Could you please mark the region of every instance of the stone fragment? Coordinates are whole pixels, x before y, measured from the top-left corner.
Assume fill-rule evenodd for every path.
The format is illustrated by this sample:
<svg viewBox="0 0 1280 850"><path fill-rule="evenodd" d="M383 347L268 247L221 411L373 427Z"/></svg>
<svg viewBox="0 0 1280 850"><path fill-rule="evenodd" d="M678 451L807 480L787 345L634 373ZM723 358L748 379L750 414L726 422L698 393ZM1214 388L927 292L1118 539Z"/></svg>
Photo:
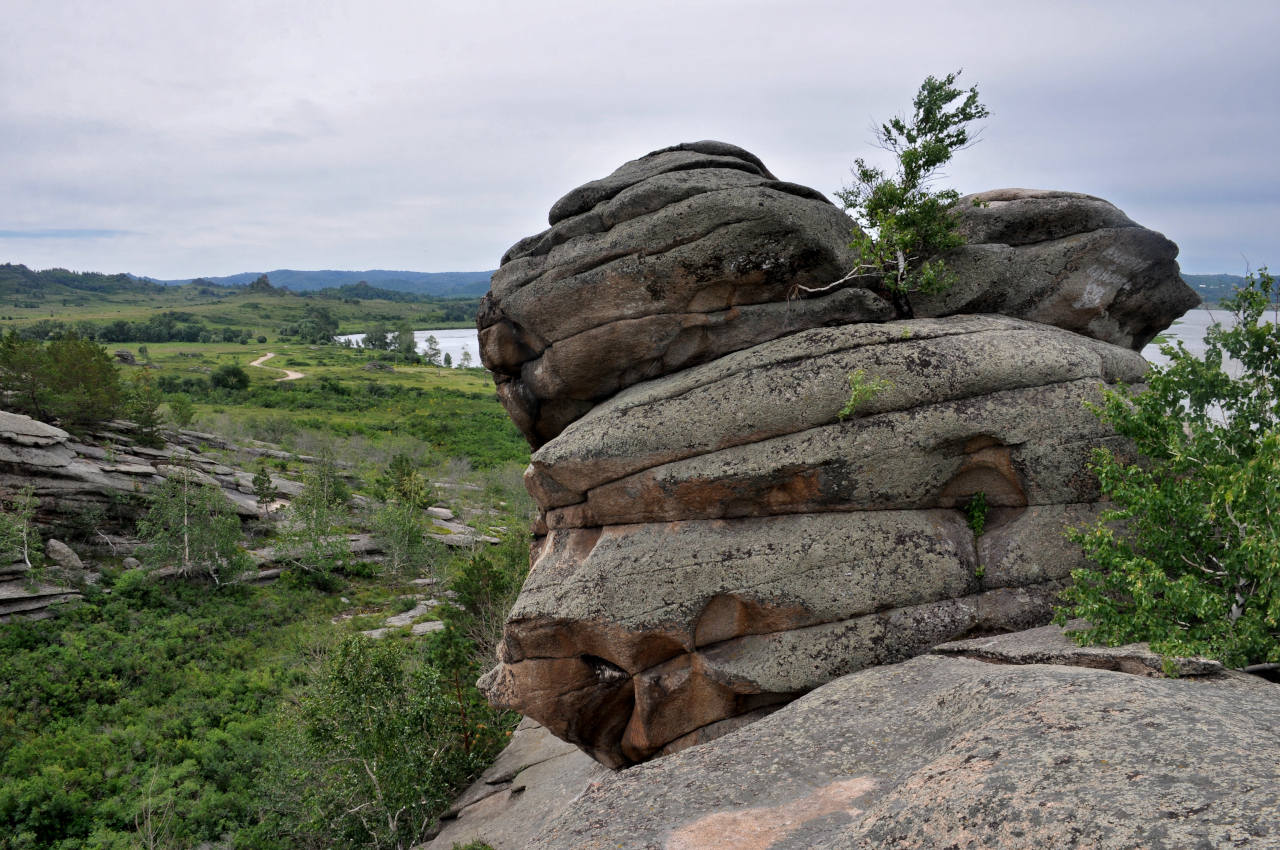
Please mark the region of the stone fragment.
<svg viewBox="0 0 1280 850"><path fill-rule="evenodd" d="M71 548L61 541L54 538L50 538L45 541L44 546L45 555L58 566L66 570L81 571L85 568L80 558Z"/></svg>

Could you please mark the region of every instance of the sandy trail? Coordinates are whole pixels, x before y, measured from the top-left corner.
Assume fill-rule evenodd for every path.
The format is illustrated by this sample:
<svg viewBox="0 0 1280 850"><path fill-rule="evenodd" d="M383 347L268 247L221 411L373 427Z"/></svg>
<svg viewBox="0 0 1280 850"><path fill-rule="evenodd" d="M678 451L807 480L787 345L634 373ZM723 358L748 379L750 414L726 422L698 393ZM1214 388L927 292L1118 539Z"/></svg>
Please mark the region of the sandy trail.
<svg viewBox="0 0 1280 850"><path fill-rule="evenodd" d="M276 353L268 352L250 363L250 366L269 369L284 372L284 376L276 379L278 381L287 381L300 379L305 377L304 373L292 370L267 366L264 365L266 361L274 357Z"/></svg>

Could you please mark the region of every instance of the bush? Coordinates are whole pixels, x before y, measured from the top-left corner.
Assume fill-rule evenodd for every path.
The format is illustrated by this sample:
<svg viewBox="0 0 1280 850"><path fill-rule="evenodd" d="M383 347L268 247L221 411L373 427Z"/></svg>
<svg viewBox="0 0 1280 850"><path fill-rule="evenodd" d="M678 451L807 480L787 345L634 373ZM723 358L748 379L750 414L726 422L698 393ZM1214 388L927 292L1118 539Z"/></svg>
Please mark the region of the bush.
<svg viewBox="0 0 1280 850"><path fill-rule="evenodd" d="M140 552L147 565L156 568L173 566L183 576L198 575L210 578L216 583L233 580L250 568L249 558L240 546L242 536L240 521L231 503L218 487L197 480L194 474L184 470L168 479L153 497L150 510L138 523L138 534L147 542Z"/></svg>
<svg viewBox="0 0 1280 850"><path fill-rule="evenodd" d="M298 813L297 823L277 826L294 833L292 846L407 848L421 840L428 826L446 808L456 790L486 764L507 737L468 681L455 692L453 679L413 659L406 644L390 640L376 641L357 635L346 639L325 662L316 688L283 718L282 730L295 737L295 761L279 785L282 797L276 811Z"/></svg>
<svg viewBox="0 0 1280 850"><path fill-rule="evenodd" d="M938 169L972 141L965 125L990 113L978 100L977 87L964 90L953 87L959 71L939 79L928 76L914 98L911 118L895 117L877 130L877 143L896 156L896 169L892 176L860 159L855 160L855 184L836 193L860 229L855 231L851 247L858 253L858 265L839 281L820 289L827 289L848 281L862 280L887 294L901 318L913 316L909 295L913 291L936 292L945 290L953 281L939 255L965 242L955 231L954 205L960 194L954 189L935 191L930 187ZM959 106L947 108L959 99Z"/></svg>
<svg viewBox="0 0 1280 850"><path fill-rule="evenodd" d="M1093 465L1104 492L1115 504L1099 525L1072 533L1096 567L1076 570L1058 619L1083 616L1092 626L1075 634L1081 642L1117 644L1143 640L1164 655L1206 655L1233 667L1280 662L1280 410L1280 328L1261 319L1280 299L1280 289L1265 269L1223 303L1237 318L1231 329L1215 324L1208 330L1204 357L1194 358L1182 344L1161 347L1172 362L1149 373L1147 390L1135 395L1108 391L1097 414L1134 442L1143 462L1128 465L1104 449L1096 452ZM1239 376L1230 374L1228 357L1239 365Z"/></svg>
<svg viewBox="0 0 1280 850"><path fill-rule="evenodd" d="M249 386L250 380L248 375L241 366L228 364L219 367L211 375L209 381L212 388L224 388L234 390L246 390Z"/></svg>

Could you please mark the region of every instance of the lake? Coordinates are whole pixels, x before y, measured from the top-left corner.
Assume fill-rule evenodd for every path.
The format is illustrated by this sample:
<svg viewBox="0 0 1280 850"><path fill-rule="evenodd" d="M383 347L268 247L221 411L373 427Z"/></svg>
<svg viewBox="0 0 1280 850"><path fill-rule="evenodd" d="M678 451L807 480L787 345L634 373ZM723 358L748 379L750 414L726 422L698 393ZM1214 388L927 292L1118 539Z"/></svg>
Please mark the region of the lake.
<svg viewBox="0 0 1280 850"><path fill-rule="evenodd" d="M453 329L437 329L415 330L414 335L416 350L421 354L425 349L425 341L428 336L434 336L442 353L450 355L454 367L460 367L463 353L468 352L471 357L471 365L477 367L481 366L478 344L478 332L473 328L455 328ZM366 335L361 333L336 336L339 342L349 341L352 345L361 346Z"/></svg>

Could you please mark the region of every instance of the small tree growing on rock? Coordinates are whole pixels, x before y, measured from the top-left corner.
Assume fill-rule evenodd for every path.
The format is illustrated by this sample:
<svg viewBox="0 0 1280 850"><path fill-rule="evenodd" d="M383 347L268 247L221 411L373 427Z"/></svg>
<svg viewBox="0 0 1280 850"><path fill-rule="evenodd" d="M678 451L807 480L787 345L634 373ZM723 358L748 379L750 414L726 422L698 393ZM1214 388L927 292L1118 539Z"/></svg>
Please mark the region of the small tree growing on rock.
<svg viewBox="0 0 1280 850"><path fill-rule="evenodd" d="M851 282L864 282L886 292L901 319L914 316L909 297L911 292L939 292L952 284L941 255L965 242L955 231L955 217L951 210L961 195L954 189L935 191L930 188L938 169L973 141L965 125L990 114L979 100L976 86L965 91L954 86L959 70L940 79L928 76L915 96L911 118L899 116L880 126L876 134L879 145L894 154L898 162L893 176L859 158L854 166L855 183L836 193L858 225L851 247L858 253L858 264L837 282L821 287L801 287L805 292L823 291Z"/></svg>

